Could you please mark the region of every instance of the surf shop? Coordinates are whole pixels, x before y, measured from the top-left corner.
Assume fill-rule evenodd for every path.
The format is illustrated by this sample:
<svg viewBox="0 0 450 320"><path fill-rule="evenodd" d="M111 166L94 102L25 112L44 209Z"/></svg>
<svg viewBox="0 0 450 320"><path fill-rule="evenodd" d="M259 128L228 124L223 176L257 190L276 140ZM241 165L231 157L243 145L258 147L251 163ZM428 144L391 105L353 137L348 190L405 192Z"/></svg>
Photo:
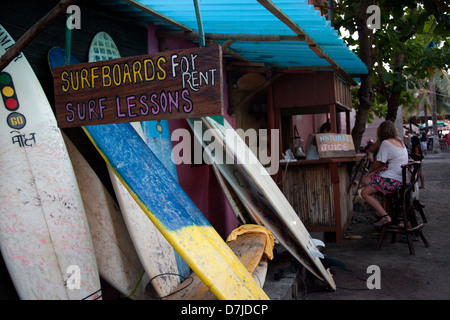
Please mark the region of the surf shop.
<svg viewBox="0 0 450 320"><path fill-rule="evenodd" d="M44 1L6 0L0 13L0 23L16 42L17 46L7 45L0 64L23 54L30 64L65 136L67 149L72 143L86 163L95 174L97 185L102 185L111 199L105 200L113 208L118 208L124 234L114 249L128 253L127 259L134 262L122 270L134 270L127 283L117 283L118 277L107 273L116 262L107 262L104 256L96 256L99 278L130 298L164 297L176 291L175 297L182 299L183 279L190 277L193 266L202 265L193 284L214 282L214 296L227 299L268 298L254 280L249 280L241 265L236 272L234 256L224 258L224 241L230 234L239 239L233 231L242 226L263 226L269 232L252 238L233 249L245 248L248 253L252 244L275 237L303 267L335 290L334 281L320 263L320 240L309 239L308 232L333 232L339 244L351 214L351 202L347 196L348 178L347 165L358 160L350 139L351 107L350 87L357 84L358 76L367 72L365 66L345 45L318 10L306 0L294 5L263 0L247 3L244 11L239 1L215 2L180 1L180 6L167 7L167 1ZM298 142L317 132L323 122L330 122L332 131L317 143L320 158L311 160L296 153L296 148L307 146ZM212 156L220 152L225 157L232 157L233 162L172 161L172 148L185 158L188 151L202 150ZM267 271L267 253L259 250L252 271L263 280ZM100 232L104 227L100 220L89 223L93 246L104 242ZM40 133L16 129L13 136L33 137L33 147L42 141ZM137 285L141 269L156 276L149 285ZM158 259L157 246L167 255L162 264L169 268L163 272L150 260ZM235 129L270 133L241 139ZM195 251L209 238L221 244L201 252ZM106 138L96 125L104 123L112 128ZM228 282L221 282L217 273L238 275ZM142 133L143 140L130 127L115 126L132 122ZM11 141L12 146L26 150L31 144ZM175 139L173 132L191 132L190 137ZM208 135L212 138L201 145L195 137ZM132 145L152 150L137 154ZM167 163L168 167L158 166L143 166L155 162ZM200 125L194 126L192 116L201 117ZM271 166L279 169L274 172L260 173ZM101 191L95 191L94 203L100 199ZM164 273L176 273L179 277L160 276ZM8 266L12 265L12 257L4 257ZM12 41L0 34L0 42ZM179 147L186 142L192 150ZM144 213L127 215L135 209ZM56 53L55 47L63 48L62 53ZM130 246L125 250L121 247L124 242ZM132 202L138 209L127 207ZM263 160L269 153L271 161ZM246 163L245 159L261 161ZM245 227L238 232L249 233Z"/></svg>

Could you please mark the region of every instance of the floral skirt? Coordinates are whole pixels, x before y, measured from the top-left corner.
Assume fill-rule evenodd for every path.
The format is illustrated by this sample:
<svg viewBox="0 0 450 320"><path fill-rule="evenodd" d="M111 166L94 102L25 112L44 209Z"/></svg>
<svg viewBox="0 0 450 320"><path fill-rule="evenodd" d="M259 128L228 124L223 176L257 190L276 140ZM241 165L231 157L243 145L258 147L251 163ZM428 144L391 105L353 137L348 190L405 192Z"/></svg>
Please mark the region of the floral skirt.
<svg viewBox="0 0 450 320"><path fill-rule="evenodd" d="M402 183L399 181L395 179L386 178L382 177L377 173L372 175L371 176L371 185L376 189L384 194L389 194L394 192L399 188L401 187Z"/></svg>

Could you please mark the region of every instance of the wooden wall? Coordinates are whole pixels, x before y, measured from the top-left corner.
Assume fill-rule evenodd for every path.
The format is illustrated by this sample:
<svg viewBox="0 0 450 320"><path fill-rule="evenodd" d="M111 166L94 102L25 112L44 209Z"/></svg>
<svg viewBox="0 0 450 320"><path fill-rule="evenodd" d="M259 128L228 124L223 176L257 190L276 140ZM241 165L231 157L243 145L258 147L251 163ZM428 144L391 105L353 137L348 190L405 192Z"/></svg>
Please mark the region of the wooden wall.
<svg viewBox="0 0 450 320"><path fill-rule="evenodd" d="M340 245L342 241L343 235L349 224L352 217L353 208L352 193L347 191L350 182L346 163L329 163L325 160L307 160L291 164L287 166L283 165L280 169L280 174L282 177L282 190L285 196L302 221L310 232L332 232L336 233L336 241Z"/></svg>
<svg viewBox="0 0 450 320"><path fill-rule="evenodd" d="M147 28L135 21L125 19L103 8L96 7L89 1L80 1L79 5L81 12L81 29L72 29L71 54L81 62L87 62L90 43L95 34L101 31L109 33L116 43L123 57L147 54ZM54 105L53 90L53 79L48 65L47 54L49 49L55 46L65 48L65 27L66 19L65 15L59 18L31 42L23 51L36 74L52 106ZM16 41L31 27L57 5L60 0L2 0L0 6L0 23ZM114 195L105 163L86 136L81 128L64 129L64 130L96 172L110 191Z"/></svg>
<svg viewBox="0 0 450 320"><path fill-rule="evenodd" d="M317 72L297 74L286 74L274 83L274 98L277 108L283 109L282 112L293 114L306 114L319 113L318 109L323 107L326 112L329 105L336 103L351 109L351 95L349 86L341 81L334 72L328 71L317 71ZM285 110L284 109L293 109L294 111Z"/></svg>

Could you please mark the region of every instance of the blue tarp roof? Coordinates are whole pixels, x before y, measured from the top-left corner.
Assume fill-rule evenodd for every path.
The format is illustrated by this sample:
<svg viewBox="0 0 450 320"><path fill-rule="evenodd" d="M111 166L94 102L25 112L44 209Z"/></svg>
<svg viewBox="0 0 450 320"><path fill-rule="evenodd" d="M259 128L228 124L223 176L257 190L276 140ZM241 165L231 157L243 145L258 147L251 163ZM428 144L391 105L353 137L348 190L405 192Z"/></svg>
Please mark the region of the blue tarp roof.
<svg viewBox="0 0 450 320"><path fill-rule="evenodd" d="M355 53L351 51L339 36L337 31L330 24L307 0L198 0L205 35L222 35L281 36L280 41L250 41L245 39L232 42L225 53L233 53L238 57L245 59L253 63L259 63L265 67L280 68L289 68L334 69L347 74L358 82L359 75L367 73L367 68ZM198 23L193 0L96 0L99 4L109 6L115 11L150 25L157 25L159 29L170 31L199 32ZM227 40L214 40L223 45Z"/></svg>

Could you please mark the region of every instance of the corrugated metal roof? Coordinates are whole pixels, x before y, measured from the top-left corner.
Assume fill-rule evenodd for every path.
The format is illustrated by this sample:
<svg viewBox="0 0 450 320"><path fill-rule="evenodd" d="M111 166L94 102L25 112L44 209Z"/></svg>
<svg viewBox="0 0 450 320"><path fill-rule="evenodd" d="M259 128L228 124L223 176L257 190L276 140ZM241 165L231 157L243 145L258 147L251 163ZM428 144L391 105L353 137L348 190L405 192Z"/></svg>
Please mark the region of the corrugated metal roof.
<svg viewBox="0 0 450 320"><path fill-rule="evenodd" d="M307 0L198 0L204 31L207 37L212 38L216 36L215 41L223 45L227 41L218 35L281 36L280 41L258 41L240 40L234 41L225 52L233 52L236 56L254 63L260 63L267 67L278 68L296 68L317 67L317 69L336 69L342 74L342 70L355 79L368 72L366 66L346 45L332 26ZM198 32L198 24L193 0L96 0L99 4L109 6L115 11L151 25L157 25L159 29L167 31L191 31ZM177 36L187 36L185 33Z"/></svg>

